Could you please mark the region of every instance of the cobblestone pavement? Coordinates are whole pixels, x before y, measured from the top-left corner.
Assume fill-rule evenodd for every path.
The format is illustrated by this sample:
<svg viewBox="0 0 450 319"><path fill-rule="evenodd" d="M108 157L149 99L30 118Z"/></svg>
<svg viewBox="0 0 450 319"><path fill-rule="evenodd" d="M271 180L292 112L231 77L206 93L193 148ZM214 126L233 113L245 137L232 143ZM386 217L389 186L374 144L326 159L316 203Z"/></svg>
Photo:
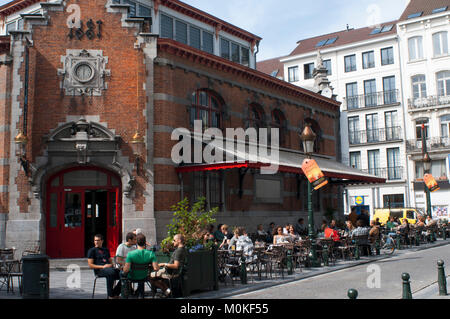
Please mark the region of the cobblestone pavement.
<svg viewBox="0 0 450 319"><path fill-rule="evenodd" d="M371 263L391 257L387 256L373 256L371 257L363 257L359 260L347 261L339 261L334 265L327 267L304 269L300 270L296 269L292 275L288 275L284 272L284 279L279 275L273 277L258 279L256 275L249 275L248 284L244 285L239 281L221 283L218 291L206 291L194 293L187 298L194 299L224 298L292 282L349 268L358 266L364 264ZM93 285L95 277L93 271L87 268L87 260L83 259L79 259L71 262L69 269L65 263L57 264L61 261L51 261L50 278L50 299L91 299L92 295ZM100 277L97 281L95 293L95 299L106 299L106 279ZM0 299L18 299L22 298L19 292L17 280L15 278L14 287L14 293L6 293L6 287L0 288ZM446 241L438 240L438 242L432 245L423 245L418 248L396 251L393 256L399 257L408 252L421 250L440 245L449 245L450 241ZM435 287L431 286L421 292L423 298L429 297L433 292Z"/></svg>

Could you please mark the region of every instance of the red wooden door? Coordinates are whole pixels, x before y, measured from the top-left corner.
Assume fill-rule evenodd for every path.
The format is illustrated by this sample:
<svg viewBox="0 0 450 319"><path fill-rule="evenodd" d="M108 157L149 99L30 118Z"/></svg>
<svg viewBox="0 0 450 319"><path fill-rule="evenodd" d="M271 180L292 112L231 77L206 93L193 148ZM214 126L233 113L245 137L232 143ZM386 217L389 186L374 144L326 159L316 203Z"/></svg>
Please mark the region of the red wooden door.
<svg viewBox="0 0 450 319"><path fill-rule="evenodd" d="M60 225L57 220L61 219L59 215L61 203L61 198L60 193L56 191L47 194L47 212L46 227L47 231L46 252L49 257L56 258L60 257L60 242L59 237L60 229Z"/></svg>
<svg viewBox="0 0 450 319"><path fill-rule="evenodd" d="M107 220L107 247L109 248L111 256L114 257L115 255L116 249L119 244L120 236L121 223L121 219L118 214L121 210L119 200L119 192L118 188L108 192L108 206L107 213L108 211Z"/></svg>
<svg viewBox="0 0 450 319"><path fill-rule="evenodd" d="M62 203L62 209L60 209L61 217L60 221L61 221L59 238L61 247L60 248L61 253L60 258L79 258L84 257L84 191L73 191L65 190L63 194Z"/></svg>

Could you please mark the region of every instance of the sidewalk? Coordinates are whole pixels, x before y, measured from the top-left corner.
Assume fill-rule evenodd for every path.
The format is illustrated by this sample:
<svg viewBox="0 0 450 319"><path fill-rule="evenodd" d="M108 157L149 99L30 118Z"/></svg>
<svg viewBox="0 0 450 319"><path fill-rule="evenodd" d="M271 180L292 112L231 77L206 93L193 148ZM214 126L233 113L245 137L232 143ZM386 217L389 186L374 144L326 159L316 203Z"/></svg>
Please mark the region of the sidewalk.
<svg viewBox="0 0 450 319"><path fill-rule="evenodd" d="M438 239L437 243L423 245L409 249L401 250L396 250L392 256L379 256L363 257L359 260L343 261L339 261L334 265L326 267L302 269L303 270L296 269L292 275L288 275L285 270L283 279L278 273L272 278L265 278L263 273L262 280L258 280L257 276L248 276L248 282L245 286L238 281L234 281L233 285L229 282L220 284L219 290L199 292L187 297L187 299L218 299L275 286L340 270L378 261L383 259L397 257L407 252L417 251L450 244L450 240L445 241ZM50 299L91 299L94 280L95 278L93 271L88 268L87 263L87 259L71 259L67 260L50 260ZM439 298L437 284L435 284L413 293L413 298L423 299ZM106 299L106 280L100 277L97 281L95 293L95 299ZM5 286L0 291L0 299L21 299L18 289L17 280L14 281L14 293L7 293Z"/></svg>

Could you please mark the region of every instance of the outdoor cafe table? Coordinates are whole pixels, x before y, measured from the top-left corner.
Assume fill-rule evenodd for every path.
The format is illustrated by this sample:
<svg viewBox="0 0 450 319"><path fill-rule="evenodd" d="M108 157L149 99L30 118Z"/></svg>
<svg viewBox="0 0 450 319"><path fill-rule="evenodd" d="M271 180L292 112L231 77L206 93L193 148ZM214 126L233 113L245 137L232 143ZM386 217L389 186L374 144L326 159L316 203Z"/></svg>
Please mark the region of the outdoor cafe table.
<svg viewBox="0 0 450 319"><path fill-rule="evenodd" d="M11 274L15 272L13 271L20 266L20 261L18 260L0 260L0 290L5 284L7 287L7 292L9 292L12 285L12 279ZM12 288L11 291L13 292Z"/></svg>

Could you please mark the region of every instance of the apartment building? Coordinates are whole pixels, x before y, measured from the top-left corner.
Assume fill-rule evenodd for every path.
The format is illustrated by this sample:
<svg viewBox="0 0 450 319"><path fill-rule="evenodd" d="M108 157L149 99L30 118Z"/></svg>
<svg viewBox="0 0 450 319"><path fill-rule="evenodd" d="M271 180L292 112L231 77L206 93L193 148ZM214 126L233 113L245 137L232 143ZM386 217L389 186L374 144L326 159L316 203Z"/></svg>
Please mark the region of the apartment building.
<svg viewBox="0 0 450 319"><path fill-rule="evenodd" d="M431 173L438 182L441 190L431 193L431 206L433 216L438 217L448 218L449 202L450 193L448 159L450 152L450 58L449 51L450 19L449 2L441 0L425 1L416 1L412 0L401 16L397 25L401 59L403 98L405 102L404 112L406 120L406 148L410 180L411 204L426 210L426 197L424 192L423 179L424 172L422 158L422 126L423 124L427 150L432 160Z"/></svg>
<svg viewBox="0 0 450 319"><path fill-rule="evenodd" d="M379 26L345 30L299 41L291 54L278 60L284 64L285 81L316 91L319 90L315 76L318 54L327 72L327 76L337 100L341 101L340 134L334 137L341 145L343 163L361 170L367 174L385 178L387 183L380 185L348 185L345 192L346 212L350 212L354 206L357 210L365 209L371 212L377 207L401 207L409 204L404 136L404 119L401 86L400 57L396 29L396 21L390 21Z"/></svg>

